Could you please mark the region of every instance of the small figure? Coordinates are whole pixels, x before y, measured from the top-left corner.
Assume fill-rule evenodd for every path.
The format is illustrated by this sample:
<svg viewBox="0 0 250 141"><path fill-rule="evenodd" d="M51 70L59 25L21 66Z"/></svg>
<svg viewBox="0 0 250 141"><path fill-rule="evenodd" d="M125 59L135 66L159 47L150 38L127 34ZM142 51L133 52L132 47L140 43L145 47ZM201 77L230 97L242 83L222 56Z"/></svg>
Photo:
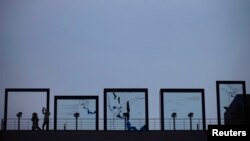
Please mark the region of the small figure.
<svg viewBox="0 0 250 141"><path fill-rule="evenodd" d="M46 126L46 130L49 130L48 125L49 127L49 120L50 112L44 107L43 106L42 112L44 115L44 122L42 127L43 131L45 126Z"/></svg>
<svg viewBox="0 0 250 141"><path fill-rule="evenodd" d="M39 120L38 117L37 113L33 113L32 116L32 120L31 118L32 124L32 130L37 130L35 129L41 130L41 129L38 125Z"/></svg>

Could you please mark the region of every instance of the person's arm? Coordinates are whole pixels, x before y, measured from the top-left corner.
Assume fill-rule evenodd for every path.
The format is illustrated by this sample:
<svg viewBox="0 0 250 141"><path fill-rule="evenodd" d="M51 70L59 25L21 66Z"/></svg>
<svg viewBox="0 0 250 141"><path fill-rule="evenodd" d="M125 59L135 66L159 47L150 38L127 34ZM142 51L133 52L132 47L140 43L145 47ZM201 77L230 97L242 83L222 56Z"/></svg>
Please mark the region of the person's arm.
<svg viewBox="0 0 250 141"><path fill-rule="evenodd" d="M46 110L43 106L42 113L45 114L45 110Z"/></svg>

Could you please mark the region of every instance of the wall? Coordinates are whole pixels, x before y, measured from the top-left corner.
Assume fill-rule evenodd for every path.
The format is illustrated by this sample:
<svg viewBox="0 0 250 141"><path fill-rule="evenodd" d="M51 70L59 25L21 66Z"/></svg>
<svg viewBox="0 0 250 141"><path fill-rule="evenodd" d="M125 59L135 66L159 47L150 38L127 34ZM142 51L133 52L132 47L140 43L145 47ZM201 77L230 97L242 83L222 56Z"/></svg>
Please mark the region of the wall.
<svg viewBox="0 0 250 141"><path fill-rule="evenodd" d="M96 131L98 132L92 131L47 131L49 132L43 131L19 131L21 132L15 131L9 131L5 132L0 132L1 137L1 141L20 141L18 140L32 141L36 140L37 141L56 141L54 140L67 141L71 140L74 141L80 141L84 140L93 141L91 140L97 141L101 141L105 140L112 141L139 141L137 140L144 141L167 141L165 140L172 141L206 141L206 131L164 131L166 132L160 131L138 132L111 131L106 132L104 131Z"/></svg>

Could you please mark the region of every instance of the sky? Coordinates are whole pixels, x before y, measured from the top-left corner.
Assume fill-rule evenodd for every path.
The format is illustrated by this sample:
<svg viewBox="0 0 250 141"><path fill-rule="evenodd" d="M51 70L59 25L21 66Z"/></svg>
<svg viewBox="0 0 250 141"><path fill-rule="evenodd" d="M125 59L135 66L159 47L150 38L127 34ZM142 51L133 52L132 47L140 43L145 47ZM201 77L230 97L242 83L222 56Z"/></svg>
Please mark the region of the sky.
<svg viewBox="0 0 250 141"><path fill-rule="evenodd" d="M250 14L250 0L244 0L135 0L18 0L0 0L0 7L0 118L3 118L4 110L4 94L5 88L51 88L51 112L53 118L53 96L58 95L99 95L100 118L103 118L103 88L149 88L149 118L160 118L159 93L161 88L205 88L206 118L217 118L216 105L216 80L246 80L246 91L250 94L250 54ZM28 104L38 102L27 97Z"/></svg>

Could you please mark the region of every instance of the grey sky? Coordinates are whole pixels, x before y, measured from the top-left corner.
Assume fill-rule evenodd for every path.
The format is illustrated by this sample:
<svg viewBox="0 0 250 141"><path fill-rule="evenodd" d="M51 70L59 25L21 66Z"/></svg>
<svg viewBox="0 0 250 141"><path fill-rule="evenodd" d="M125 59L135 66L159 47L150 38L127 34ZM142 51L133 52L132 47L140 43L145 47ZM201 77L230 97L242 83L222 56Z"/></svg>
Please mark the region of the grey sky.
<svg viewBox="0 0 250 141"><path fill-rule="evenodd" d="M250 92L250 75L250 54L250 0L244 0L116 0L16 0L0 0L0 105L0 118L3 118L4 100L4 89L13 87L24 88L39 88L43 87L51 89L51 110L53 118L53 95L100 95L100 117L103 118L103 88L149 88L149 116L159 118L159 96L159 88L205 88L206 110L207 117L216 117L216 80L246 80L247 92Z"/></svg>

